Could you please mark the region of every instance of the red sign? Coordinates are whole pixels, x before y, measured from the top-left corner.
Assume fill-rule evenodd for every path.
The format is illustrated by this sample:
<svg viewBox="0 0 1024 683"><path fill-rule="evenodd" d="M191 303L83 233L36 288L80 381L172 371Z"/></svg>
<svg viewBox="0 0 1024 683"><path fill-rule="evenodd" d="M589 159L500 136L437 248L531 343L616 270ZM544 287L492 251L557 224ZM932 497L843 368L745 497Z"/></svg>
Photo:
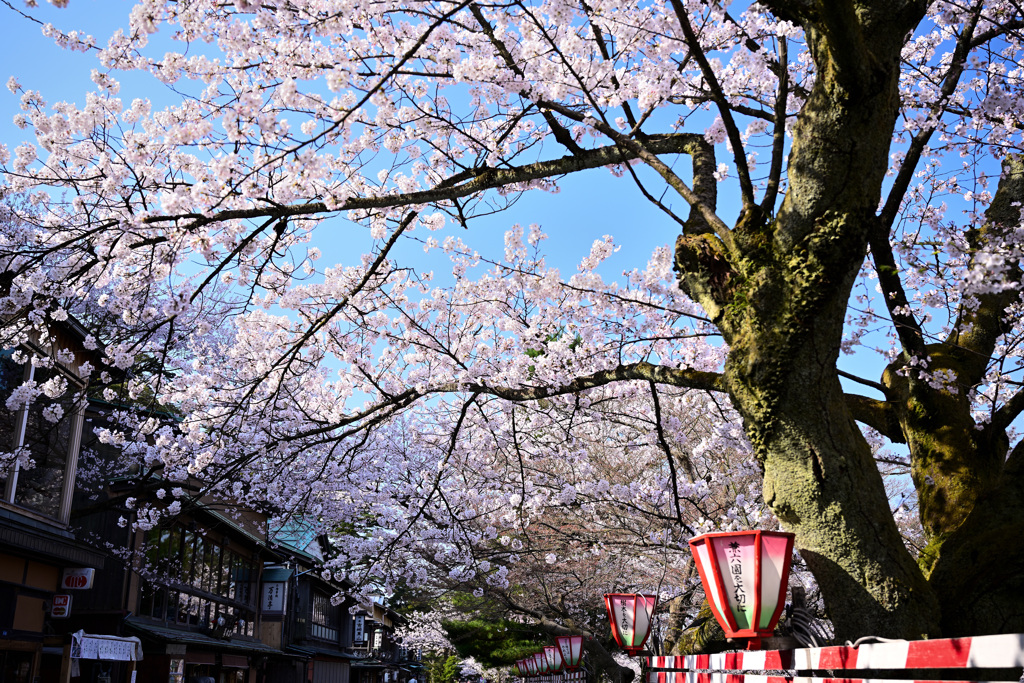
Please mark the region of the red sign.
<svg viewBox="0 0 1024 683"><path fill-rule="evenodd" d="M67 618L70 613L72 598L72 596L67 594L55 594L53 598L50 617L55 618Z"/></svg>
<svg viewBox="0 0 1024 683"><path fill-rule="evenodd" d="M89 568L69 568L64 570L61 584L61 588L65 590L74 590L89 589L92 587L95 573L95 569Z"/></svg>

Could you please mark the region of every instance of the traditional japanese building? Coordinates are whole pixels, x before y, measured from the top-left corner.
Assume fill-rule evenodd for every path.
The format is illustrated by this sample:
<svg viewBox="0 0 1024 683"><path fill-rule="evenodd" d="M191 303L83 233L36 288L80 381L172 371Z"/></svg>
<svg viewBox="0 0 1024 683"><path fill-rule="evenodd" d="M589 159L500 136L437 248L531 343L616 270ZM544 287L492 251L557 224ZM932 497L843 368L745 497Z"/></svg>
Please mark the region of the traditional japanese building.
<svg viewBox="0 0 1024 683"><path fill-rule="evenodd" d="M377 603L371 612L353 613L346 583L329 580L320 570L330 543L310 525L294 520L270 530L266 515L203 496L190 482L167 482L159 468L146 471L96 435L119 406L86 397L82 364L100 362L84 345L85 332L71 321L45 338L0 352L0 683L139 683L403 683L418 674L419 662L394 639L401 616ZM163 501L173 486L195 491L193 496L173 496L183 511L152 526L138 523L138 502ZM68 388L54 399L8 410L7 399L26 381ZM174 415L157 416L173 423Z"/></svg>
<svg viewBox="0 0 1024 683"><path fill-rule="evenodd" d="M288 557L286 565L265 568L264 572L263 599L265 642L279 642L283 650L307 658L301 666L282 666L269 672L267 683L403 683L419 671L419 660L396 642L394 630L403 618L380 604L374 604L372 614L355 608L355 601L346 594L352 584L330 580L321 570L325 557L330 551L329 539L318 533L315 526L299 518L291 518L274 531L273 540L280 552Z"/></svg>
<svg viewBox="0 0 1024 683"><path fill-rule="evenodd" d="M92 577L105 568L105 554L80 538L69 523L76 476L84 411L82 364L96 359L83 345L84 331L71 320L14 348L0 350L0 570L0 683L27 683L58 680L70 672L70 642L67 618L78 599L92 591ZM46 396L29 407L8 405L8 398L28 380L56 395L59 387L65 387L54 400Z"/></svg>
<svg viewBox="0 0 1024 683"><path fill-rule="evenodd" d="M274 530L273 539L280 552L287 556L286 564L266 568L263 591L264 627L268 639L272 638L285 650L303 658L301 663L274 668L268 677L268 683L349 683L351 676L351 661L357 657L352 651L353 619L348 609L352 603L351 599L341 597L349 586L346 582L330 582L320 573L328 540L318 533L315 526L300 518L291 518Z"/></svg>
<svg viewBox="0 0 1024 683"><path fill-rule="evenodd" d="M159 473L119 472L118 450L98 441L90 428L85 439L85 450L96 460L93 475L106 482L89 501L80 501L78 524L103 545L119 549L118 560L105 573L106 588L76 612L76 618L141 640L144 657L136 666L142 680L181 683L213 681L217 683L251 683L264 679L267 668L299 659L262 640L260 597L263 566L283 559L266 541L266 516L212 499L176 497L185 504L184 511L148 529L135 528L135 511L124 504L127 499L156 501L165 497L170 488L184 484L167 482ZM104 420L108 407L94 401L89 418L95 423Z"/></svg>

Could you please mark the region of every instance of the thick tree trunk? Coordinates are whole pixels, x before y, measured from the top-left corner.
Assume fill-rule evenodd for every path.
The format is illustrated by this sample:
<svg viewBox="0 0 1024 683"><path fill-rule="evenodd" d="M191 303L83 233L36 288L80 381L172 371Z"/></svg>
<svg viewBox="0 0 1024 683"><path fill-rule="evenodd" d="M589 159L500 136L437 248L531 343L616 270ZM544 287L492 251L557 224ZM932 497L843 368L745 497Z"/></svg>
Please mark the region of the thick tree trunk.
<svg viewBox="0 0 1024 683"><path fill-rule="evenodd" d="M684 629L680 623L680 629L671 643L665 641L666 654L675 655L708 654L737 648L737 644L727 640L724 632L711 611L709 601L705 598L690 626Z"/></svg>
<svg viewBox="0 0 1024 683"><path fill-rule="evenodd" d="M914 638L939 635L939 605L924 576L903 545L870 450L849 412L835 369L851 286L864 257L879 201L899 102L897 90L902 40L920 16L901 16L889 2L823 3L814 11L779 2L768 4L805 27L819 76L794 128L788 168L790 187L775 220L767 221L749 199L729 241L706 234L681 236L676 253L681 286L712 315L731 347L725 377L733 403L744 417L746 431L764 468L764 497L788 530L795 531L797 546L818 579L839 639L871 635Z"/></svg>
<svg viewBox="0 0 1024 683"><path fill-rule="evenodd" d="M612 683L633 683L635 675L631 669L621 666L616 662L609 651L592 638L587 638L584 642L589 668L589 677L593 680L606 680Z"/></svg>
<svg viewBox="0 0 1024 683"><path fill-rule="evenodd" d="M1006 463L1001 485L981 497L963 524L946 538L937 557L929 581L941 598L943 635L958 636L1024 632L1024 452L1019 448Z"/></svg>
<svg viewBox="0 0 1024 683"><path fill-rule="evenodd" d="M831 287L832 300L820 302L814 316L805 318L810 324L797 327L795 316L778 311L777 326L753 328L744 341L733 345L726 371L734 403L744 416L747 432L756 447L764 467L764 497L787 529L796 533L798 548L817 578L840 640L868 635L915 638L939 634L939 614L936 600L922 573L905 548L894 521L877 468L867 444L848 411L834 367L852 272ZM759 345L767 340L786 344L769 355ZM772 319L757 315L759 322Z"/></svg>
<svg viewBox="0 0 1024 683"><path fill-rule="evenodd" d="M976 423L967 393L983 381L1000 334L1006 309L1020 300L1020 293L1014 289L978 294L976 307L961 311L952 333L941 343L927 346L929 372L949 371L956 380L937 385L911 375L897 373L898 367L889 368L882 379L888 390L888 405L896 412L911 453L912 469L928 544L919 561L941 601L943 635L973 635L1024 631L1024 448L1018 446L1007 459L1009 441L1006 429L1017 413L1012 398L985 424ZM1013 154L1004 160L1002 176L984 225L965 230L968 244L979 253L1019 227L1024 196L1024 158ZM1020 281L1022 273L1018 263L1007 276Z"/></svg>
<svg viewBox="0 0 1024 683"><path fill-rule="evenodd" d="M904 546L895 523L871 451L847 411L834 369L835 358L821 351L828 348L823 339L811 335L796 357L794 371L788 374L771 414L777 426L764 436L764 497L787 529L796 532L799 551L817 578L840 640L869 635L918 638L938 633L938 607L933 593ZM763 413L747 416L748 422L765 418Z"/></svg>

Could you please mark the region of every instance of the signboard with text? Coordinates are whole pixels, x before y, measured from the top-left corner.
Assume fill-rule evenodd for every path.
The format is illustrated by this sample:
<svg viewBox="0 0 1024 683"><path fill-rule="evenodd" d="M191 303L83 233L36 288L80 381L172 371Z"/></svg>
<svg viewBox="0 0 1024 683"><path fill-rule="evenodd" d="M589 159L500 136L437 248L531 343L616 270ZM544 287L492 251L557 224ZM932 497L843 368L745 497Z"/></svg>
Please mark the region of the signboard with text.
<svg viewBox="0 0 1024 683"><path fill-rule="evenodd" d="M88 634L80 631L72 635L71 658L114 661L137 661L141 646L140 641L136 638L124 638L94 634Z"/></svg>
<svg viewBox="0 0 1024 683"><path fill-rule="evenodd" d="M91 568L66 568L63 573L60 587L63 590L79 590L92 589L95 575L95 569Z"/></svg>
<svg viewBox="0 0 1024 683"><path fill-rule="evenodd" d="M67 618L70 613L72 596L67 594L55 594L52 599L50 614L51 618Z"/></svg>
<svg viewBox="0 0 1024 683"><path fill-rule="evenodd" d="M280 582L268 582L263 584L262 608L264 614L282 614L285 609L286 583Z"/></svg>

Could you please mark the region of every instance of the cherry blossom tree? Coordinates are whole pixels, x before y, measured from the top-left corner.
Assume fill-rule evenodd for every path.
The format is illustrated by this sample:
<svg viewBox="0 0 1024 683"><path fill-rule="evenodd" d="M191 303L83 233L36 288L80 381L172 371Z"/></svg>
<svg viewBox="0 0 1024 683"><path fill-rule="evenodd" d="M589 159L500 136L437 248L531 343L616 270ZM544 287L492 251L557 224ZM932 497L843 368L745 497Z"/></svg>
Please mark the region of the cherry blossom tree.
<svg viewBox="0 0 1024 683"><path fill-rule="evenodd" d="M755 4L677 0L634 3L594 0L375 2L355 0L142 1L132 10L128 27L96 47L88 36L45 27L59 44L96 53L95 88L83 105L47 104L42 93L11 79L35 141L0 150L6 188L34 205L0 234L6 345L18 343L71 312L94 330L109 367L93 369L98 385L117 382L134 398L150 396L183 416L176 429L140 413L102 436L175 479L200 479L217 494L311 515L349 533L335 572L359 572L374 557L380 581L426 579L425 551L461 580L480 576L474 552L570 491L561 481L589 479L585 495L612 485L595 473L588 442L621 429L601 407L631 410L623 454L623 468L662 453L665 473L614 492L625 502L643 496L666 517L653 532L679 544L691 533L680 511L704 484L686 453L750 449L763 497L815 575L840 638L865 635L912 637L1024 630L1024 452L1012 427L1024 403L1019 387L1020 204L1024 188L1019 115L1022 9L1010 0L947 2L916 0L768 0ZM615 242L598 239L569 278L546 264L537 227L509 229L504 257L488 260L465 242L479 219L506 209L525 193L556 192L560 178L606 167L663 213L667 248L614 284L601 272ZM906 445L924 539L917 558L904 544L871 445L875 438ZM321 268L316 241L345 221L368 232L372 245L359 262ZM148 72L175 95L169 107L120 97L121 72ZM399 258L408 243L451 259L451 285ZM863 378L837 369L842 352L877 353L886 365L879 378ZM693 440L667 402L691 402L715 427ZM841 378L871 390L870 397L845 390Z"/></svg>
<svg viewBox="0 0 1024 683"><path fill-rule="evenodd" d="M593 409L591 440L582 424L572 432L576 448L588 452L585 461L557 455L559 439L550 439L544 430L526 430L516 444L496 445L496 456L525 462L532 472L531 500L524 505L516 482L506 484L513 506L503 505L505 515L481 515L474 525L485 539L469 545L474 577L450 576L450 560L425 554L419 558L440 601L450 600L459 610L439 617L448 631L457 631L460 653L481 656L464 644L484 624L491 639L499 625L515 625L508 637L525 632L550 641L557 635L584 634L590 670L616 680L627 673L612 656L616 648L608 632L604 593L637 591L659 595L663 606L676 604L680 628L697 612L687 599L703 594L684 539L718 520L746 528L773 524L774 518L757 497L759 473L748 451L734 452L731 459L718 449L701 454L686 445L700 442L701 416L695 405L680 413L670 390L659 398L666 424L687 417L688 443L666 443L678 467L701 486L686 485L678 498L668 493L682 481L673 479L662 448L637 447L637 438L658 428L640 401L610 400ZM659 621L651 646L657 649L663 638ZM517 473L512 463L503 463L494 470ZM485 525L500 535L487 542ZM469 488L480 489L495 483L473 482ZM505 651L506 666L517 658ZM485 639L473 647L491 648ZM635 451L627 463L623 451ZM556 458L542 457L554 449ZM460 477L466 477L466 468L459 468ZM514 410L524 416L525 405ZM429 615L438 614L432 602ZM474 598L464 595L471 588Z"/></svg>

